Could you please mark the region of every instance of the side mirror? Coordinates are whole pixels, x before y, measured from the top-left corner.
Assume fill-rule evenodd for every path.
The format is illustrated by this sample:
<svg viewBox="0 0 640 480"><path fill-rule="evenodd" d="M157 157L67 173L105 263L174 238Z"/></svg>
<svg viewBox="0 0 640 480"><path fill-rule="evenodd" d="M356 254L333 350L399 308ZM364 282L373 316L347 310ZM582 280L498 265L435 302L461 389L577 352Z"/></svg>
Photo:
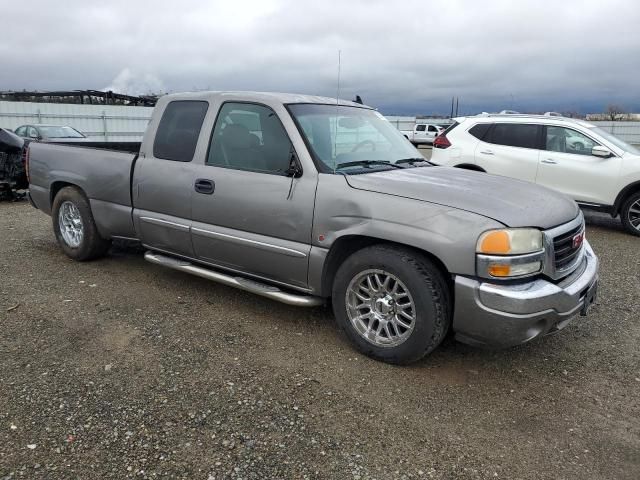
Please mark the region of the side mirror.
<svg viewBox="0 0 640 480"><path fill-rule="evenodd" d="M592 148L591 153L594 156L605 158L609 158L609 157L613 156L613 154L608 148L601 146L596 145Z"/></svg>
<svg viewBox="0 0 640 480"><path fill-rule="evenodd" d="M290 157L289 165L285 173L287 177L297 178L301 177L303 172L296 153L292 150Z"/></svg>

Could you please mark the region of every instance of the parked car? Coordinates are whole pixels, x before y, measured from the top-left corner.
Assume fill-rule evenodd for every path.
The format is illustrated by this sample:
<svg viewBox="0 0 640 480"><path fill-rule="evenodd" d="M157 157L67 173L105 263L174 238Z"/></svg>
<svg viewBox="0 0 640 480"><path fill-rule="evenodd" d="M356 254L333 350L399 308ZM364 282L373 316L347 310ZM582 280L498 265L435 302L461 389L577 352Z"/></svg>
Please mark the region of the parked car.
<svg viewBox="0 0 640 480"><path fill-rule="evenodd" d="M640 236L640 151L611 134L586 121L547 115L505 115L491 114L471 117L462 117L435 140L431 161L437 165L461 167L533 182L566 194L577 201L581 206L606 212L617 218L619 214L626 231Z"/></svg>
<svg viewBox="0 0 640 480"><path fill-rule="evenodd" d="M86 141L87 137L77 130L69 126L52 125L44 124L36 124L34 125L23 125L15 129L15 133L19 136L23 138L28 142L33 141L52 143L59 143L82 142Z"/></svg>
<svg viewBox="0 0 640 480"><path fill-rule="evenodd" d="M368 106L326 98L291 94L203 92L162 96L157 103L138 154L32 142L28 150L31 202L52 218L55 235L63 252L80 262L105 255L113 238L136 240L149 250L144 256L149 262L216 281L292 305L315 306L331 299L337 321L357 348L373 358L395 363L413 362L436 349L451 328L460 340L477 345L508 346L520 344L563 328L575 315L586 314L597 292L598 261L585 236L584 219L576 203L563 195L529 183L456 169L431 166L384 117Z"/></svg>
<svg viewBox="0 0 640 480"><path fill-rule="evenodd" d="M433 124L416 124L413 130L402 131L402 134L415 146L426 144L432 144L434 139L444 130L441 126Z"/></svg>

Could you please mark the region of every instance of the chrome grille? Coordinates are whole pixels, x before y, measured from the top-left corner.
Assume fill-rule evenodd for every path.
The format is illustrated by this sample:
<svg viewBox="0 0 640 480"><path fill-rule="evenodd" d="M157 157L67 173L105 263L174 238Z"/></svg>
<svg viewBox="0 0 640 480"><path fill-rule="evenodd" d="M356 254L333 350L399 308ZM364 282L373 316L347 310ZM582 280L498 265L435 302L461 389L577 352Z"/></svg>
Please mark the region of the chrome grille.
<svg viewBox="0 0 640 480"><path fill-rule="evenodd" d="M544 270L545 274L555 280L562 279L571 273L579 266L583 259L585 250L584 241L578 246L574 247L573 243L575 236L585 231L584 217L581 211L580 214L572 221L568 223L544 232L547 255Z"/></svg>
<svg viewBox="0 0 640 480"><path fill-rule="evenodd" d="M558 236L553 239L554 249L554 258L556 271L560 271L563 270L572 264L582 249L582 243L576 247L573 246L573 240L575 236L584 232L584 225L579 225L579 226L563 234Z"/></svg>

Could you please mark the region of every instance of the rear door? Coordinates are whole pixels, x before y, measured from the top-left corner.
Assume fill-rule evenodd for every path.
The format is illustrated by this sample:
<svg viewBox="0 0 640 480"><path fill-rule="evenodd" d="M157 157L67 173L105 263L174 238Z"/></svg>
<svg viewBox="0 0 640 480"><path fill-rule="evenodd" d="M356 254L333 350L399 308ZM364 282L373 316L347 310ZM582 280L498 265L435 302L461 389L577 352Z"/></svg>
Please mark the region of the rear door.
<svg viewBox="0 0 640 480"><path fill-rule="evenodd" d="M439 133L439 132L438 128L434 125L428 125L427 128L427 138L431 143Z"/></svg>
<svg viewBox="0 0 640 480"><path fill-rule="evenodd" d="M554 126L550 125L545 127L545 150L541 152L537 183L564 193L577 201L602 205L612 205L617 194L617 187L622 159L616 155L608 158L597 157L591 154L592 147L600 145L597 141L574 129L561 126Z"/></svg>
<svg viewBox="0 0 640 480"><path fill-rule="evenodd" d="M167 103L158 125L153 144L144 146L145 150L137 162L132 187L132 192L134 203L134 220L138 234L143 244L154 249L185 256L193 257L190 229L191 223L191 194L193 190L195 174L193 160L204 120L208 107L208 101L178 100Z"/></svg>
<svg viewBox="0 0 640 480"><path fill-rule="evenodd" d="M514 123L494 123L476 146L475 153L476 164L484 169L488 173L510 177L532 182L536 181L542 133L542 126L536 124Z"/></svg>
<svg viewBox="0 0 640 480"><path fill-rule="evenodd" d="M204 262L293 286L304 288L308 285L307 276L317 175L313 172L303 172L301 178L294 178L287 173L295 152L289 137L277 113L266 105L243 102L226 102L221 105L211 136L209 147L203 163L197 166L196 181L211 187L206 189L193 188L192 215L192 239L196 257ZM287 115L283 108L281 114Z"/></svg>

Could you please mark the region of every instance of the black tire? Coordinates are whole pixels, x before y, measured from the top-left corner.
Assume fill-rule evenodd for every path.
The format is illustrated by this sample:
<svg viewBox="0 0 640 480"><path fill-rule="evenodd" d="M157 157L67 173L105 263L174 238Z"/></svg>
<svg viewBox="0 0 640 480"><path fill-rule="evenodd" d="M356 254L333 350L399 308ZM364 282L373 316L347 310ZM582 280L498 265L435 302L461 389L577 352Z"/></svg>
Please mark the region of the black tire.
<svg viewBox="0 0 640 480"><path fill-rule="evenodd" d="M65 187L59 191L53 201L52 212L53 229L57 240L64 253L71 258L78 261L86 261L98 258L104 256L109 249L111 242L105 239L100 236L95 223L88 200L82 191L75 187ZM77 208L82 221L81 227L83 232L82 239L77 246L70 245L65 239L61 231L59 219L61 206L67 201Z"/></svg>
<svg viewBox="0 0 640 480"><path fill-rule="evenodd" d="M451 296L449 287L443 274L437 266L425 256L410 249L384 245L375 245L356 252L346 259L337 271L333 284L332 295L333 308L337 323L360 352L375 359L394 364L407 364L417 361L434 350L446 336L451 323ZM347 295L350 282L368 270L382 270L391 274L403 283L411 294L415 308L414 326L408 337L400 344L393 346L380 346L368 340L357 331L349 317L347 303Z"/></svg>
<svg viewBox="0 0 640 480"><path fill-rule="evenodd" d="M633 210L637 210L640 206L640 192L635 192L628 196L623 203L620 212L622 224L627 232L640 237L640 225L636 223L636 227L632 222L632 218L634 222L637 217Z"/></svg>

